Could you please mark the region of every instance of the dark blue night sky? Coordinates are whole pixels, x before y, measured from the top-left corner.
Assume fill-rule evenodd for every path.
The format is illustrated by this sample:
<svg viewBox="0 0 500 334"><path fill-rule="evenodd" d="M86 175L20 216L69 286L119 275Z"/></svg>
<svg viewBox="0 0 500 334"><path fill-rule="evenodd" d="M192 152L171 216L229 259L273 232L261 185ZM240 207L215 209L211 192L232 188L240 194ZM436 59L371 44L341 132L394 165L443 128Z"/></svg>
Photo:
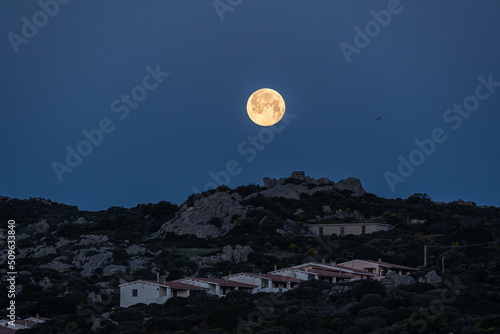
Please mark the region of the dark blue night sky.
<svg viewBox="0 0 500 334"><path fill-rule="evenodd" d="M0 195L20 198L41 197L91 210L166 200L180 205L193 192L223 181L232 188L251 183L262 184L262 177L287 177L296 169L314 178L327 177L335 181L351 176L359 178L367 191L387 198L407 197L415 193L427 193L434 201L468 200L487 205L500 206L500 158L498 146L500 140L500 4L497 0L473 1L452 0L312 1L284 0L187 0L111 1L44 0L38 1L3 1L0 5L0 26L3 36L0 44L1 120ZM245 109L248 97L257 89L267 87L278 91L286 101L286 117L272 129L251 123Z"/></svg>

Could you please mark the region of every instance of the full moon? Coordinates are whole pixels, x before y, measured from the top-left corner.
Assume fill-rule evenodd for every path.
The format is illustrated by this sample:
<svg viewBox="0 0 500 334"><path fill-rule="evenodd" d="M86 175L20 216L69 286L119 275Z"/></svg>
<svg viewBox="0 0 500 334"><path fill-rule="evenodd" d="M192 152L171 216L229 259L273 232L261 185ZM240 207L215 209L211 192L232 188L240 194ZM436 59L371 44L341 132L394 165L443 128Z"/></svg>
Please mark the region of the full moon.
<svg viewBox="0 0 500 334"><path fill-rule="evenodd" d="M253 122L261 126L272 126L281 120L285 112L285 104L284 100L280 94L274 90L267 88L263 88L254 92L249 98L247 104L247 111L248 115Z"/></svg>

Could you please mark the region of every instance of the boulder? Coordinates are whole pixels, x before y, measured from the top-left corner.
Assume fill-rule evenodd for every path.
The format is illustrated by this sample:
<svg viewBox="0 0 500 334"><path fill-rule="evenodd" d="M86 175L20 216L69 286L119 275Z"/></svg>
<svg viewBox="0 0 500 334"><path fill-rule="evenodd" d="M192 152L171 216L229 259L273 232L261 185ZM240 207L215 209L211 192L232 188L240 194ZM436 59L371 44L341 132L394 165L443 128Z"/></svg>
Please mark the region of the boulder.
<svg viewBox="0 0 500 334"><path fill-rule="evenodd" d="M108 265L103 268L103 274L110 275L115 273L120 272L126 273L128 268L129 267L127 267L123 265Z"/></svg>
<svg viewBox="0 0 500 334"><path fill-rule="evenodd" d="M334 182L329 180L328 178L324 177L320 178L318 180L319 185L320 184L334 184Z"/></svg>
<svg viewBox="0 0 500 334"><path fill-rule="evenodd" d="M33 247L25 249L21 249L17 257L21 259L26 257L33 258L43 258L53 254L57 254L55 247L51 246L41 245L34 248Z"/></svg>
<svg viewBox="0 0 500 334"><path fill-rule="evenodd" d="M129 266L131 273L132 273L145 268L145 265L149 263L149 260L146 258L135 258L131 260L130 259Z"/></svg>
<svg viewBox="0 0 500 334"><path fill-rule="evenodd" d="M396 275L398 274L390 276L390 280L391 284L396 285L410 285L416 283L415 279L413 277L406 275Z"/></svg>
<svg viewBox="0 0 500 334"><path fill-rule="evenodd" d="M231 261L235 263L246 262L248 261L248 255L253 251L251 247L247 245L248 246L242 246L238 244L234 248L234 249L229 245L224 246L223 248L222 259L227 261Z"/></svg>
<svg viewBox="0 0 500 334"><path fill-rule="evenodd" d="M48 277L44 277L43 279L38 282L38 285L43 288L45 289L46 288L52 287L53 285L49 278Z"/></svg>
<svg viewBox="0 0 500 334"><path fill-rule="evenodd" d="M305 180L305 172L303 171L295 171L293 172L292 173L291 178L299 180Z"/></svg>
<svg viewBox="0 0 500 334"><path fill-rule="evenodd" d="M339 209L335 211L336 212L332 215L336 218L343 219L350 218L354 218L360 221L360 222L364 222L366 220L365 219L362 214L358 211L356 210L352 212L346 211L344 211L340 209Z"/></svg>
<svg viewBox="0 0 500 334"><path fill-rule="evenodd" d="M91 234L93 235L82 235L81 237L80 244L83 245L89 245L101 243L108 241L108 237L104 235L95 235Z"/></svg>
<svg viewBox="0 0 500 334"><path fill-rule="evenodd" d="M289 219L287 221L281 229L277 229L276 231L282 235L289 235L306 234L307 232L303 225L297 223Z"/></svg>
<svg viewBox="0 0 500 334"><path fill-rule="evenodd" d="M440 285L438 284L442 282L442 278L437 274L436 270L432 270L425 275L425 282L428 283L432 284L435 286Z"/></svg>
<svg viewBox="0 0 500 334"><path fill-rule="evenodd" d="M74 267L73 265L64 263L55 260L51 262L46 264L40 265L41 268L46 268L55 270L61 273L64 273L69 271Z"/></svg>
<svg viewBox="0 0 500 334"><path fill-rule="evenodd" d="M263 178L264 186L266 188L271 188L275 186L276 186L278 181L274 178L272 179L268 177L264 177L266 178Z"/></svg>
<svg viewBox="0 0 500 334"><path fill-rule="evenodd" d="M90 277L97 268L103 268L106 263L110 262L113 257L113 253L109 251L105 248L98 249L94 248L88 249L80 249L75 256L73 260L73 264L78 268L82 269L81 275L85 277ZM90 256L86 254L91 251L98 253Z"/></svg>
<svg viewBox="0 0 500 334"><path fill-rule="evenodd" d="M296 191L290 187L283 185L278 185L273 187L266 190L260 192L263 196L271 198L280 197L288 199L293 199L297 200L301 198L300 197Z"/></svg>
<svg viewBox="0 0 500 334"><path fill-rule="evenodd" d="M27 230L28 234L32 235L45 234L49 231L50 227L46 220L47 219L41 219L41 221L37 223L31 224L27 226Z"/></svg>
<svg viewBox="0 0 500 334"><path fill-rule="evenodd" d="M349 178L341 180L336 183L334 187L339 190L348 190L352 191L354 196L360 196L366 193L366 192L362 186L360 180L356 178L349 177Z"/></svg>
<svg viewBox="0 0 500 334"><path fill-rule="evenodd" d="M126 252L131 255L145 254L146 248L138 245L132 245L126 249Z"/></svg>

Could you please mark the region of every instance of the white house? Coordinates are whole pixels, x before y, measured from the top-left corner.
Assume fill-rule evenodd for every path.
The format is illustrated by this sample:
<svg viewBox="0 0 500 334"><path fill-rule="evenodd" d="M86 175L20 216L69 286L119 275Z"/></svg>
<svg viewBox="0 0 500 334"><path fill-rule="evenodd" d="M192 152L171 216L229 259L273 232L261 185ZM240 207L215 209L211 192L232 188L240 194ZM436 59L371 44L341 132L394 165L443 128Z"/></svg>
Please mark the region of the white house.
<svg viewBox="0 0 500 334"><path fill-rule="evenodd" d="M328 281L334 283L363 279L375 278L376 274L365 271L361 269L344 266L333 263L330 264L313 262L310 262L299 265L293 266L289 269L304 271L307 276L307 279L316 279Z"/></svg>
<svg viewBox="0 0 500 334"><path fill-rule="evenodd" d="M338 264L344 267L350 268L358 270L363 270L367 272L373 273L377 275L377 280L386 275L385 274L389 271L393 271L401 275L408 275L418 270L418 269L401 265L384 262L380 259L377 261L356 259Z"/></svg>
<svg viewBox="0 0 500 334"><path fill-rule="evenodd" d="M231 291L236 290L242 290L250 293L254 293L258 287L257 285L239 282L231 280L225 279L211 278L189 277L179 279L175 281L200 287L207 288L209 294L213 294L219 296L224 296Z"/></svg>
<svg viewBox="0 0 500 334"><path fill-rule="evenodd" d="M306 225L312 233L319 236L326 235L330 235L335 234L339 236L344 236L349 234L358 235L365 234L369 234L380 231L386 231L390 230L393 226L388 224L380 223L346 223L342 224L306 224Z"/></svg>
<svg viewBox="0 0 500 334"><path fill-rule="evenodd" d="M140 280L136 281L120 284L120 307L127 307L139 303L149 304L152 303L163 303L170 298L178 296L181 297L187 297L194 293L206 293L209 289L202 287L179 282L165 281L161 282L148 280Z"/></svg>
<svg viewBox="0 0 500 334"><path fill-rule="evenodd" d="M250 273L244 272L222 277L229 280L238 282L245 283L257 286L255 293L260 292L285 292L298 286L302 282L307 281L303 279L287 276L272 274L254 273Z"/></svg>

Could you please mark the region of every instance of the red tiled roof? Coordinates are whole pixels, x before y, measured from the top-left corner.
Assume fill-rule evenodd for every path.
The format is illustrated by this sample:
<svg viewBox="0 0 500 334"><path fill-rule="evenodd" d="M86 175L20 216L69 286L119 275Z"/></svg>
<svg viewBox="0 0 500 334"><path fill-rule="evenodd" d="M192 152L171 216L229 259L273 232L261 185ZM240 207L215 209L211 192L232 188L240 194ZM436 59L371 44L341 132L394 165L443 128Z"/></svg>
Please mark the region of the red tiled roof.
<svg viewBox="0 0 500 334"><path fill-rule="evenodd" d="M371 273L361 270L337 264L337 265L334 266L342 270L347 270L351 271L356 274L363 274L363 275L367 274L371 274Z"/></svg>
<svg viewBox="0 0 500 334"><path fill-rule="evenodd" d="M150 284L166 287L169 287L174 289L185 290L209 290L209 289L192 285L185 283L179 282L169 281L158 283L157 281L151 280L138 280L136 281L124 283L119 285L120 287L123 286L136 283L144 282Z"/></svg>
<svg viewBox="0 0 500 334"><path fill-rule="evenodd" d="M298 278L297 278L286 276L275 274L255 273L254 273L243 272L239 274L243 274L255 277L260 277L271 280L275 281L288 282L288 281L293 282L301 282L306 281Z"/></svg>
<svg viewBox="0 0 500 334"><path fill-rule="evenodd" d="M366 262L377 265L381 265L386 267L400 269L416 271L418 270L417 268L409 267L391 263L374 261L370 260L366 260L356 259L357 260L347 261L349 262L344 262L344 264L355 261Z"/></svg>
<svg viewBox="0 0 500 334"><path fill-rule="evenodd" d="M253 288L258 287L255 285L228 280L226 279L209 278L193 277L188 277L184 279L190 279L198 281L207 282L217 284L223 286L232 286L249 288Z"/></svg>
<svg viewBox="0 0 500 334"><path fill-rule="evenodd" d="M336 264L330 264L314 262L309 262L311 263L307 263L300 265L298 265L291 268L296 269L300 269L305 267L306 266L312 266L314 270L315 269L324 270L329 270L337 272L343 270L353 272L354 274L361 275L376 275L365 271L345 266Z"/></svg>
<svg viewBox="0 0 500 334"><path fill-rule="evenodd" d="M142 280L149 283L151 283L156 284L162 286L169 287L174 289L187 290L210 290L207 288L199 287L197 286L185 283L173 281L167 281L159 283L153 280Z"/></svg>
<svg viewBox="0 0 500 334"><path fill-rule="evenodd" d="M351 274L350 274L335 272L335 271L316 269L309 269L308 268L307 273L312 273L317 274L321 276L334 277L338 277L351 278L355 276ZM306 271L304 267L303 269L299 269L299 270Z"/></svg>
<svg viewBox="0 0 500 334"><path fill-rule="evenodd" d="M6 327L5 325L1 324L0 325L0 334L15 334L16 332L16 330L12 328Z"/></svg>

